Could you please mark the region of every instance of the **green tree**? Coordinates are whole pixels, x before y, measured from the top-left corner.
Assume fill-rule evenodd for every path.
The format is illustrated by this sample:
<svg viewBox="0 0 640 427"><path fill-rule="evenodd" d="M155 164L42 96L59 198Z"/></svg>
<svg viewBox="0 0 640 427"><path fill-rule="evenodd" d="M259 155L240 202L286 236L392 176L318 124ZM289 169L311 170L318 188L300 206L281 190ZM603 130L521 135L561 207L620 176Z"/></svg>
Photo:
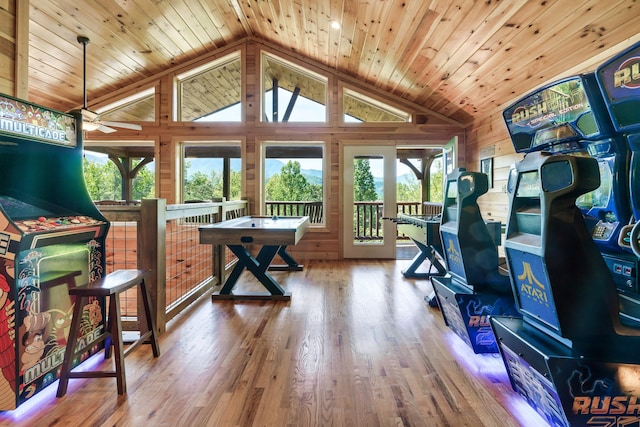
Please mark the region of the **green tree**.
<svg viewBox="0 0 640 427"><path fill-rule="evenodd" d="M434 160L429 171L430 175L429 201L436 202L443 202L443 169L442 160L443 159L439 158Z"/></svg>
<svg viewBox="0 0 640 427"><path fill-rule="evenodd" d="M135 177L133 181L132 198L135 200L141 200L147 198L155 198L155 177L153 171L145 165L142 169L139 170Z"/></svg>
<svg viewBox="0 0 640 427"><path fill-rule="evenodd" d="M321 200L322 192L321 186L310 184L301 172L301 167L299 162L289 160L281 169L279 173L272 176L265 185L265 193L267 201L312 201Z"/></svg>
<svg viewBox="0 0 640 427"><path fill-rule="evenodd" d="M356 159L354 166L354 201L374 201L378 199L375 189L375 185L374 178L371 172L369 160L367 159Z"/></svg>
<svg viewBox="0 0 640 427"><path fill-rule="evenodd" d="M413 202L421 200L421 187L420 182L416 179L411 179L405 175L405 182L397 182L397 200L405 202Z"/></svg>
<svg viewBox="0 0 640 427"><path fill-rule="evenodd" d="M369 159L356 159L354 165L354 202L367 202L379 200L375 188L375 182L371 170ZM369 228L372 220L371 215L366 214L367 208L362 206L363 209L359 209L357 203L353 206L354 212L354 236L360 236L359 224L365 230Z"/></svg>
<svg viewBox="0 0 640 427"><path fill-rule="evenodd" d="M242 175L240 171L230 171L230 194L229 196L230 200L240 200L241 196L242 186Z"/></svg>
<svg viewBox="0 0 640 427"><path fill-rule="evenodd" d="M205 173L197 171L189 178L185 179L184 188L184 200L210 200L214 197L213 192L213 186L212 179Z"/></svg>
<svg viewBox="0 0 640 427"><path fill-rule="evenodd" d="M85 182L89 193L92 200L117 200L122 198L122 180L119 171L113 162L109 161L103 164L90 161L85 157L83 161Z"/></svg>

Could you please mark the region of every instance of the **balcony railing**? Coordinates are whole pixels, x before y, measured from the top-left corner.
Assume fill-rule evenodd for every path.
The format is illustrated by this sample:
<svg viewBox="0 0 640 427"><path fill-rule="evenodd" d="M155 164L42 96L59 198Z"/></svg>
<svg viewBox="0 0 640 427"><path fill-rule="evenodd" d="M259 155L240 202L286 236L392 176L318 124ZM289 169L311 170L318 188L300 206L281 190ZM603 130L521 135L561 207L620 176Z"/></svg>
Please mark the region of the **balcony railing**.
<svg viewBox="0 0 640 427"><path fill-rule="evenodd" d="M360 241L378 240L382 238L383 203L379 201L371 202L354 202L354 239ZM309 216L311 224L320 224L324 222L323 215L323 202L289 201L267 201L265 204L265 215L272 216ZM397 202L397 214L401 213L411 215L432 215L439 214L441 210L441 204L437 203L421 202ZM402 239L405 237L399 234L398 238Z"/></svg>
<svg viewBox="0 0 640 427"><path fill-rule="evenodd" d="M269 216L309 216L311 224L319 224L323 223L323 202L319 201L267 201L265 204L265 214Z"/></svg>

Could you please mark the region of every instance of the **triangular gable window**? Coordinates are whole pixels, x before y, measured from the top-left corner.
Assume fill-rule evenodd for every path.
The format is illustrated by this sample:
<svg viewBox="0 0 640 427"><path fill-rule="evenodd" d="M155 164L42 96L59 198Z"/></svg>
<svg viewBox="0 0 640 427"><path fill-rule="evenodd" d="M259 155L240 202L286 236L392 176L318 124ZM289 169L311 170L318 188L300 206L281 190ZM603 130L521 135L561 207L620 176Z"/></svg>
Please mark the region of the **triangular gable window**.
<svg viewBox="0 0 640 427"><path fill-rule="evenodd" d="M100 109L100 118L107 121L126 122L154 122L156 118L155 99L155 89L153 87L108 105Z"/></svg>
<svg viewBox="0 0 640 427"><path fill-rule="evenodd" d="M177 92L178 98L177 120L185 122L199 121L214 122L237 122L242 121L241 94L241 88L242 76L240 51L232 54L178 76L177 80L178 88Z"/></svg>
<svg viewBox="0 0 640 427"><path fill-rule="evenodd" d="M263 53L262 58L262 69L263 89L261 122L327 122L327 78L311 71L272 55Z"/></svg>
<svg viewBox="0 0 640 427"><path fill-rule="evenodd" d="M392 106L349 89L345 88L343 94L343 118L345 123L352 122L352 123L361 122L411 122L411 115L408 113Z"/></svg>

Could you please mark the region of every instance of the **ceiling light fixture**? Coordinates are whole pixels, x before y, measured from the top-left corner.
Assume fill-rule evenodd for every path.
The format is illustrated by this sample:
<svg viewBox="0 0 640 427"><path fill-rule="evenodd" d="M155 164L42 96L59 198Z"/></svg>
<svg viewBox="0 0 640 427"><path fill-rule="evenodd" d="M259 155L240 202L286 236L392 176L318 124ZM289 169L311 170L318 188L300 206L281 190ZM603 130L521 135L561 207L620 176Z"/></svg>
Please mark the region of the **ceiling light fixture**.
<svg viewBox="0 0 640 427"><path fill-rule="evenodd" d="M341 27L340 23L337 21L333 20L329 22L331 23L330 24L331 28L336 29L334 30L339 30Z"/></svg>
<svg viewBox="0 0 640 427"><path fill-rule="evenodd" d="M92 122L83 122L82 127L83 131L93 131L97 130L100 126L100 124Z"/></svg>

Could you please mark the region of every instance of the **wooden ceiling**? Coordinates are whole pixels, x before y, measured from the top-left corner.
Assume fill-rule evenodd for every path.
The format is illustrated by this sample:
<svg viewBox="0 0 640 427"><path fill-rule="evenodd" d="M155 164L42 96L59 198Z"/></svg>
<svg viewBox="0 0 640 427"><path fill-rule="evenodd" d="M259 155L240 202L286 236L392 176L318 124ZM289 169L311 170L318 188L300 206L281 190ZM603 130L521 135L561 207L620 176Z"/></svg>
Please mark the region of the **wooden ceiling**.
<svg viewBox="0 0 640 427"><path fill-rule="evenodd" d="M130 84L137 83L172 66L181 64L246 37L261 39L312 59L330 68L371 84L377 88L421 105L466 125L476 116L496 111L523 93L561 76L594 69L602 61L639 39L637 24L640 13L640 2L633 0L347 0L50 0L30 3L29 100L64 112L82 104L82 47L76 40L78 35L88 36L87 87L90 101ZM330 24L334 20L341 24L341 29L333 29Z"/></svg>

